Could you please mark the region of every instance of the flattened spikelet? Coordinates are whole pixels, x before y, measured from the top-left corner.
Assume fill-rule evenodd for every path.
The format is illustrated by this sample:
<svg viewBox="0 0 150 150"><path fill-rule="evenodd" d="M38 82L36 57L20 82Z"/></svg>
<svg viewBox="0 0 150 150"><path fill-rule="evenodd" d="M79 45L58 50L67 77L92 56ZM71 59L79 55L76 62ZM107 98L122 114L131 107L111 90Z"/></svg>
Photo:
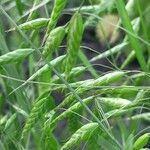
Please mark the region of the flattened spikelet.
<svg viewBox="0 0 150 150"><path fill-rule="evenodd" d="M75 13L70 22L68 31L67 44L67 57L65 63L65 72L67 76L75 64L76 62L77 57L80 46L80 43L81 41L84 28L83 24L82 17L79 13Z"/></svg>
<svg viewBox="0 0 150 150"><path fill-rule="evenodd" d="M18 62L22 60L34 51L34 49L17 49L19 50L15 50L11 52L5 54L1 56L0 57L0 65L3 64L7 64L14 63Z"/></svg>
<svg viewBox="0 0 150 150"><path fill-rule="evenodd" d="M147 119L149 119L150 117L150 112L145 112L147 113L141 113L133 116L128 119L134 120Z"/></svg>
<svg viewBox="0 0 150 150"><path fill-rule="evenodd" d="M92 134L97 127L98 127L98 123L91 123L87 124L83 126L74 133L69 140L70 141L67 141L61 149L62 150L68 150L74 146L78 144L84 140L88 139Z"/></svg>
<svg viewBox="0 0 150 150"><path fill-rule="evenodd" d="M40 114L43 112L43 109L47 101L47 97L36 101L34 104L30 114L29 115L25 124L24 129L23 127L22 138L23 138L26 133L31 130L33 126L34 126L39 115Z"/></svg>
<svg viewBox="0 0 150 150"><path fill-rule="evenodd" d="M43 52L44 57L48 57L47 56L52 54L60 45L62 41L63 40L65 35L65 31L64 27L59 27L57 28L56 28L50 32L50 33L45 44L45 46Z"/></svg>
<svg viewBox="0 0 150 150"><path fill-rule="evenodd" d="M53 10L52 9L51 17L49 18L51 18L48 24L48 28L47 33L48 35L51 31L52 30L54 29L60 16L61 15L64 8L66 4L67 0L55 0Z"/></svg>
<svg viewBox="0 0 150 150"><path fill-rule="evenodd" d="M148 142L150 138L150 133L145 133L145 134L139 137L136 141L133 146L133 150L139 150L143 148Z"/></svg>
<svg viewBox="0 0 150 150"><path fill-rule="evenodd" d="M29 31L27 30L32 30L39 29L43 27L46 27L49 21L49 19L45 18L37 18L39 19L32 20L19 25L18 26L19 29ZM7 32L16 30L16 28L14 28L7 31Z"/></svg>
<svg viewBox="0 0 150 150"><path fill-rule="evenodd" d="M115 109L120 108L121 108L129 106L133 103L132 102L128 100L120 98L111 98L105 97L101 97L96 99L98 100L98 101L103 103L106 104L106 105L111 107L112 108L117 108Z"/></svg>

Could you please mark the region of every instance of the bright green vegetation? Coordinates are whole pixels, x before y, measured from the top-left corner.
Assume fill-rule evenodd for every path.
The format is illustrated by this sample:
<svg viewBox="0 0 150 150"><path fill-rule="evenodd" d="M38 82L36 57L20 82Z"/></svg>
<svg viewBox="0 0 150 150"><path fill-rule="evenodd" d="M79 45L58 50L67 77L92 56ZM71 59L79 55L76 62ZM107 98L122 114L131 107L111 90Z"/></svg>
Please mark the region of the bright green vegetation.
<svg viewBox="0 0 150 150"><path fill-rule="evenodd" d="M150 147L150 29L150 0L82 0L84 1L70 0L1 0L0 3L0 150L79 150L83 149L92 150L148 150ZM93 49L83 44L82 40L88 28L93 28L98 36L98 41L103 41L102 45L107 50L103 51ZM69 21L59 24L63 20L69 16ZM110 22L112 15L118 21ZM103 63L105 59L108 63ZM96 66L102 66L98 69ZM97 42L95 37L95 43Z"/></svg>

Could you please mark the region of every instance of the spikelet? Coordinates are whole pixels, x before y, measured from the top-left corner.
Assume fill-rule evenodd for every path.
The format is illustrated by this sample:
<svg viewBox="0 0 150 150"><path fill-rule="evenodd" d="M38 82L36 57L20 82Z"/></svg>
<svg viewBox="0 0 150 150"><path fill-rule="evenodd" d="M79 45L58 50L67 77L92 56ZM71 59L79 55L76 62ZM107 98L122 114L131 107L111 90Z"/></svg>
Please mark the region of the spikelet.
<svg viewBox="0 0 150 150"><path fill-rule="evenodd" d="M32 20L19 25L18 26L19 29L29 31L42 28L42 27L46 27L48 25L49 19L45 18L37 18L39 19ZM11 28L13 29L9 29L7 32L13 31L17 29L15 28Z"/></svg>
<svg viewBox="0 0 150 150"><path fill-rule="evenodd" d="M46 57L49 55L51 56L54 51L59 47L61 43L64 38L65 34L65 30L64 27L58 27L56 28L50 32L50 33L45 44L43 52L43 56Z"/></svg>
<svg viewBox="0 0 150 150"><path fill-rule="evenodd" d="M75 13L70 22L68 31L67 44L67 55L65 63L65 74L68 75L72 69L76 62L77 57L80 46L80 43L82 38L83 30L84 28L81 14L77 13Z"/></svg>
<svg viewBox="0 0 150 150"><path fill-rule="evenodd" d="M48 28L47 33L48 34L54 29L60 16L61 15L64 8L67 2L67 0L55 0L53 9L51 15L51 17L49 18L51 18L48 24Z"/></svg>
<svg viewBox="0 0 150 150"><path fill-rule="evenodd" d="M115 72L111 72L107 74L106 74L103 76L95 80L93 83L94 86L107 85L116 81L120 80L125 74L125 72L121 71L113 71Z"/></svg>
<svg viewBox="0 0 150 150"><path fill-rule="evenodd" d="M109 105L112 109L116 108L114 109L120 108L124 108L128 107L132 105L132 102L126 99L118 98L112 98L104 97L100 97L96 99L99 101L97 102L101 102L107 105L108 107Z"/></svg>
<svg viewBox="0 0 150 150"><path fill-rule="evenodd" d="M91 135L92 136L93 133L96 128L98 128L98 123L90 123L88 124L87 124L83 126L74 133L69 140L70 141L67 141L61 149L62 150L69 150L74 146L75 146L80 143L84 140L88 139Z"/></svg>
<svg viewBox="0 0 150 150"><path fill-rule="evenodd" d="M144 120L148 119L149 121L150 115L150 113L148 112L144 113L143 113L135 115L130 117L129 119L134 120L146 119Z"/></svg>
<svg viewBox="0 0 150 150"><path fill-rule="evenodd" d="M47 97L45 98L43 98L39 100L38 98L37 101L36 100L32 108L31 112L28 117L22 132L22 139L26 133L30 131L35 124L38 117L43 111L45 105L47 101Z"/></svg>
<svg viewBox="0 0 150 150"><path fill-rule="evenodd" d="M15 50L11 52L5 54L1 56L0 57L0 65L3 64L7 64L14 63L18 62L22 60L26 57L34 52L34 49L17 49L19 50Z"/></svg>
<svg viewBox="0 0 150 150"><path fill-rule="evenodd" d="M148 142L150 138L150 133L145 133L145 134L139 137L136 141L133 146L133 150L139 150L143 148Z"/></svg>

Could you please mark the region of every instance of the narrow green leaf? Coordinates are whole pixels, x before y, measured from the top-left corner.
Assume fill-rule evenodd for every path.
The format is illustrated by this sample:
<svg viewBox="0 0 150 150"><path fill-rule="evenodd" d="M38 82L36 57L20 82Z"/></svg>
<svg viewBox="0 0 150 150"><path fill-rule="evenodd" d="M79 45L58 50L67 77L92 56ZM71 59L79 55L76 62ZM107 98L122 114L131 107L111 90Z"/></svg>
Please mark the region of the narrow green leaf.
<svg viewBox="0 0 150 150"><path fill-rule="evenodd" d="M135 52L137 58L142 70L148 72L148 67L145 60L140 44L138 40L129 33L135 34L134 33L134 32L133 28L131 24L131 22L126 9L125 10L125 5L123 1L124 0L116 0L115 2L120 16L122 20L123 25L128 32L128 35L130 43Z"/></svg>

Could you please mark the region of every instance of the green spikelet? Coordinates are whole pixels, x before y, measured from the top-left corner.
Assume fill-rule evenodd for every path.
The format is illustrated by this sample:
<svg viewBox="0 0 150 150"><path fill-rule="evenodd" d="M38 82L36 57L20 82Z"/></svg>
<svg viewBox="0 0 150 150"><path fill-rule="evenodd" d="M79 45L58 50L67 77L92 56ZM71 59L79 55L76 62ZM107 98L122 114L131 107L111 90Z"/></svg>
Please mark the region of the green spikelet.
<svg viewBox="0 0 150 150"><path fill-rule="evenodd" d="M18 62L22 60L29 55L34 52L34 49L17 49L19 50L15 50L11 52L5 54L1 56L0 57L0 65L3 64L7 64L14 63Z"/></svg>
<svg viewBox="0 0 150 150"><path fill-rule="evenodd" d="M147 119L149 119L150 117L150 113L148 112L144 113L143 113L135 115L129 118L129 119L134 120Z"/></svg>
<svg viewBox="0 0 150 150"><path fill-rule="evenodd" d="M133 150L139 150L143 148L148 142L150 138L150 133L145 133L145 134L139 137L136 141L133 146Z"/></svg>
<svg viewBox="0 0 150 150"><path fill-rule="evenodd" d="M78 144L84 140L88 139L92 134L97 127L98 127L98 123L91 123L87 124L83 126L74 133L69 140L70 141L67 141L61 149L62 150L69 150L74 146Z"/></svg>
<svg viewBox="0 0 150 150"><path fill-rule="evenodd" d="M34 125L35 124L38 117L43 111L45 105L47 101L47 97L36 101L34 104L30 114L29 113L29 117L28 117L24 127L23 130L22 135L22 139L26 133L31 130L31 129Z"/></svg>
<svg viewBox="0 0 150 150"><path fill-rule="evenodd" d="M61 43L64 38L65 34L65 30L64 27L60 27L56 28L50 32L50 33L45 44L45 46L43 52L44 57L47 57L49 55L51 56L54 51L59 47Z"/></svg>
<svg viewBox="0 0 150 150"><path fill-rule="evenodd" d="M49 21L49 19L45 18L37 18L39 19L32 20L19 25L18 26L19 29L28 31L35 30L39 29L43 27L46 27ZM15 28L11 28L13 29L9 29L7 32L13 31L17 29Z"/></svg>
<svg viewBox="0 0 150 150"><path fill-rule="evenodd" d="M64 38L65 34L65 30L64 27L59 27L57 28L56 28L50 32L45 44L45 46L43 52L43 56L49 60L51 60L53 52L57 50L59 47L61 43ZM51 79L51 75L52 75L50 68L48 71L43 74L44 75L40 77L39 81L41 82L45 82L49 83ZM49 86L47 86L39 85L39 92L42 92L43 90L44 88L45 90L49 88Z"/></svg>
<svg viewBox="0 0 150 150"><path fill-rule="evenodd" d="M79 13L75 13L70 22L68 31L67 50L67 57L65 63L66 67L65 65L65 71L66 75L68 75L72 69L76 62L77 57L80 46L80 43L81 41L84 28L83 23L82 17Z"/></svg>
<svg viewBox="0 0 150 150"><path fill-rule="evenodd" d="M130 107L132 104L132 102L126 99L118 98L112 98L104 97L100 97L96 99L99 100L97 101L103 103L113 109L115 108L115 109L119 108L123 108Z"/></svg>
<svg viewBox="0 0 150 150"><path fill-rule="evenodd" d="M51 31L52 30L54 29L60 16L61 15L64 8L67 2L67 0L55 0L53 10L52 9L51 17L49 18L51 18L48 24L48 28L47 33L48 35Z"/></svg>

